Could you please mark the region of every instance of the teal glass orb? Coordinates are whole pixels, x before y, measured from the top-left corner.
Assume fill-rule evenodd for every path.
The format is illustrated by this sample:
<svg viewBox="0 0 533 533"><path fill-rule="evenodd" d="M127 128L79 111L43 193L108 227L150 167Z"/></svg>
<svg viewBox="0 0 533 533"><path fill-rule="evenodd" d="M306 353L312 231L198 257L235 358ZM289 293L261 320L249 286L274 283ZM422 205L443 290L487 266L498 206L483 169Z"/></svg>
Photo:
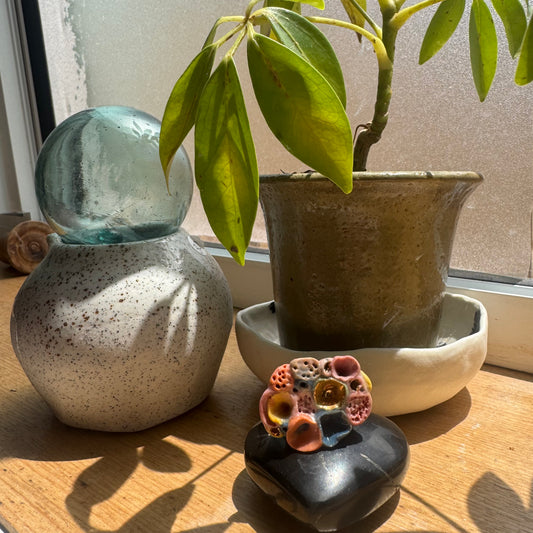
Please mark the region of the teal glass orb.
<svg viewBox="0 0 533 533"><path fill-rule="evenodd" d="M192 198L193 178L191 165L183 146L176 153L171 169L168 190L159 158L160 122L151 115L129 107L117 106L105 106L85 110L70 117L56 127L46 140L38 157L35 174L36 193L40 207L49 224L61 237L64 242L76 244L106 244L137 241L161 237L172 233L178 229L186 215Z"/></svg>

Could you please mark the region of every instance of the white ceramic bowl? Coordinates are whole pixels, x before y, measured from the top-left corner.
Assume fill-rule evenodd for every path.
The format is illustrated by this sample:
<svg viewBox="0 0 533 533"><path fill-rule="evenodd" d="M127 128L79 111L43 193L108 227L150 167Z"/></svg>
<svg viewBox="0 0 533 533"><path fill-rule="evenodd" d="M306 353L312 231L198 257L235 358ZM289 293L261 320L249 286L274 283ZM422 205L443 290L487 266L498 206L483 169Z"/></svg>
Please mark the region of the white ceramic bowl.
<svg viewBox="0 0 533 533"><path fill-rule="evenodd" d="M281 347L273 302L262 303L240 311L236 318L236 334L241 354L248 367L266 384L275 368L297 357L314 357L318 359L338 355L353 355L360 363L362 368L370 377L373 383L373 411L386 417L420 411L434 406L451 398L467 385L483 364L487 350L487 312L481 303L474 299L460 295L446 294L439 330L439 342L436 348L371 348L343 351L296 351Z"/></svg>

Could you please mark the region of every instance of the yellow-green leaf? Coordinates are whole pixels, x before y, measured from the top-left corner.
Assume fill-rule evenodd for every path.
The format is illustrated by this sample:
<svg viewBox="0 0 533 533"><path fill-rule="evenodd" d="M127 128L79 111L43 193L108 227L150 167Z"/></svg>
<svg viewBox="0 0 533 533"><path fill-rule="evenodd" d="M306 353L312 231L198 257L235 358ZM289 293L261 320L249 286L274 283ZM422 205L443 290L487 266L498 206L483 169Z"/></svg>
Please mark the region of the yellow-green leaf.
<svg viewBox="0 0 533 533"><path fill-rule="evenodd" d="M423 64L437 53L449 39L454 32L463 14L465 6L465 0L444 0L439 6L432 19L425 34L419 56L419 64Z"/></svg>
<svg viewBox="0 0 533 533"><path fill-rule="evenodd" d="M169 174L172 161L177 150L194 124L199 100L203 90L209 78L215 57L216 47L210 45L203 49L194 59L176 83L167 102L161 126L159 149L160 160L168 183Z"/></svg>
<svg viewBox="0 0 533 533"><path fill-rule="evenodd" d="M504 25L510 53L513 58L519 53L523 38L526 30L527 24L525 13L522 5L519 0L492 0L493 6L500 17Z"/></svg>
<svg viewBox="0 0 533 533"><path fill-rule="evenodd" d="M265 0L263 6L264 7L279 7L299 12L301 11L301 7L300 2L289 0Z"/></svg>
<svg viewBox="0 0 533 533"><path fill-rule="evenodd" d="M240 83L233 59L229 57L225 57L210 78L202 94L199 104L195 130L195 174L205 213L215 234L238 263L244 264L244 255L249 243L258 205L259 178L256 157Z"/></svg>
<svg viewBox="0 0 533 533"><path fill-rule="evenodd" d="M365 18L361 12L354 4L359 5L362 9L362 10L366 11L366 0L341 0L344 8L351 22L357 26L364 27L365 22ZM360 42L362 37L359 33L357 37Z"/></svg>
<svg viewBox="0 0 533 533"><path fill-rule="evenodd" d="M322 10L325 8L325 4L324 0L294 0L294 2L299 3L307 4Z"/></svg>
<svg viewBox="0 0 533 533"><path fill-rule="evenodd" d="M517 85L525 85L533 81L533 15L529 21L523 42L515 76L515 81Z"/></svg>
<svg viewBox="0 0 533 533"><path fill-rule="evenodd" d="M309 63L280 43L254 32L248 38L248 61L254 92L264 117L270 129L290 153L315 170L326 176L345 192L350 192L353 186L352 179L353 156L352 151L352 136L349 121L343 106L337 95L325 78Z"/></svg>
<svg viewBox="0 0 533 533"><path fill-rule="evenodd" d="M474 81L480 100L484 101L488 93L493 80L496 69L497 61L497 37L493 19L489 9L483 0L473 0L471 8L469 24L470 57Z"/></svg>
<svg viewBox="0 0 533 533"><path fill-rule="evenodd" d="M327 38L316 26L300 15L288 10L279 8L264 9L264 16L269 20L272 30L278 41L310 63L322 74L331 85L344 106L346 106L346 91L341 67L334 51Z"/></svg>

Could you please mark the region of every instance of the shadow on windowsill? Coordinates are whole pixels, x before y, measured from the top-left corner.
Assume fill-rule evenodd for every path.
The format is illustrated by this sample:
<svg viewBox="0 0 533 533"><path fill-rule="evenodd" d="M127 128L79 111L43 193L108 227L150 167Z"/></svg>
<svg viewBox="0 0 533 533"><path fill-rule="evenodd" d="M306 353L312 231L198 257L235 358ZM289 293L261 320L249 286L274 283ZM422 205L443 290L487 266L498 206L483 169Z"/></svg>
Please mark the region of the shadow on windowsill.
<svg viewBox="0 0 533 533"><path fill-rule="evenodd" d="M431 440L445 433L462 422L468 415L472 403L470 394L467 388L463 388L459 393L449 400L429 409L420 412L397 416L391 418L403 431L410 445L412 445Z"/></svg>
<svg viewBox="0 0 533 533"><path fill-rule="evenodd" d="M510 378L522 380L528 382L533 382L533 374L528 373L488 364L482 366L482 371L501 376L510 377Z"/></svg>

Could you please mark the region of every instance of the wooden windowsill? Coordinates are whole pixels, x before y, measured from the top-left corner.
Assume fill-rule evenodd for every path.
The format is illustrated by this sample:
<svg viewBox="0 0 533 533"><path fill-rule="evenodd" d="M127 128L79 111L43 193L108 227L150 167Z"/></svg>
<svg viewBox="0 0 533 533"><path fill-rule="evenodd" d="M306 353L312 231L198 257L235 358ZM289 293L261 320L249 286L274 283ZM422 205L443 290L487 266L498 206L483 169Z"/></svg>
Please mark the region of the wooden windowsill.
<svg viewBox="0 0 533 533"><path fill-rule="evenodd" d="M245 472L242 448L247 430L258 421L257 404L264 387L241 360L233 332L214 388L209 398L194 410L155 428L132 434L108 434L70 428L59 422L29 383L12 350L9 334L10 307L24 277L17 276L10 268L0 265L0 525L6 519L18 533L129 532L163 533L180 532L214 533L231 532L307 532L312 531L287 515L258 490ZM533 384L531 375L485 366L467 388L450 400L430 410L393 418L405 433L411 448L411 465L399 494L374 515L348 530L354 533L381 532L446 532L515 533L532 531L531 488L533 480Z"/></svg>

